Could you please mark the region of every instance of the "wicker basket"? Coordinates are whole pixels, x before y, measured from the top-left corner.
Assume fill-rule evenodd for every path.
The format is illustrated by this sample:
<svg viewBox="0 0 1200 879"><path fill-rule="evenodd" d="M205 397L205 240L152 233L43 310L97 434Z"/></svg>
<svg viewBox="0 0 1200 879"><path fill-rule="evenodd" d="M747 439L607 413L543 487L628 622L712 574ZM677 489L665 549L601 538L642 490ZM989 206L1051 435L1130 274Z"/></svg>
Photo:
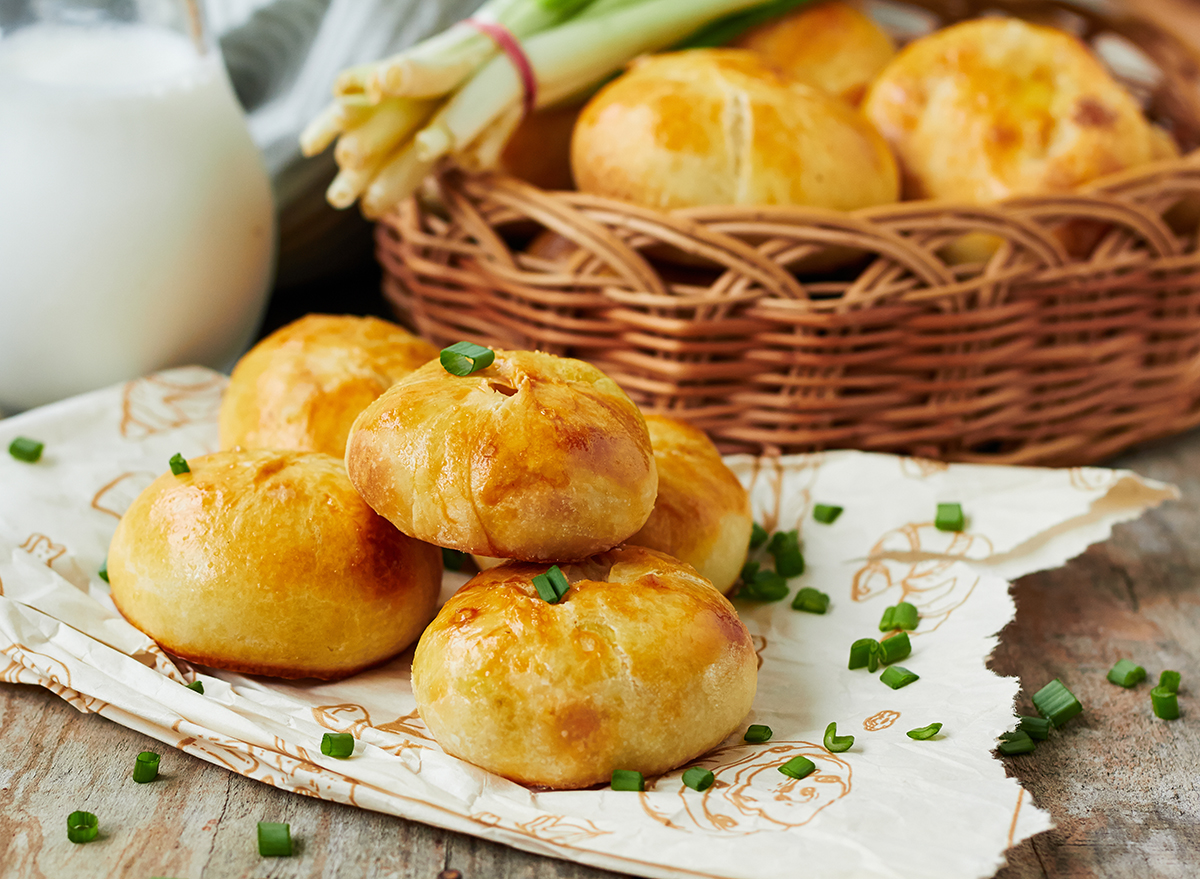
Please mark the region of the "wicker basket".
<svg viewBox="0 0 1200 879"><path fill-rule="evenodd" d="M465 339L502 347L534 348L586 358L606 371L645 409L685 418L708 432L723 450L774 453L848 447L965 461L1067 465L1095 462L1133 444L1200 424L1200 256L1193 203L1200 204L1200 151L1101 180L1074 194L1016 199L989 208L915 201L850 213L811 209L726 206L663 212L575 192L546 192L510 178L444 172L437 180L442 205L436 210L413 199L377 226L378 255L385 269L384 291L400 318L439 345ZM1195 58L1169 34L1144 22L1104 19L1063 4L986 3L986 8L1051 19L1089 39L1135 43L1158 68L1129 82L1154 118L1168 124L1181 145L1195 147L1200 126ZM981 231L1004 241L986 262L957 266L942 258L949 243ZM543 260L523 250L535 232L551 229L578 247L567 262ZM948 23L977 11L972 3L925 3L921 9ZM1087 256L1071 256L1063 230L1087 233ZM843 267L813 272L822 262Z"/></svg>

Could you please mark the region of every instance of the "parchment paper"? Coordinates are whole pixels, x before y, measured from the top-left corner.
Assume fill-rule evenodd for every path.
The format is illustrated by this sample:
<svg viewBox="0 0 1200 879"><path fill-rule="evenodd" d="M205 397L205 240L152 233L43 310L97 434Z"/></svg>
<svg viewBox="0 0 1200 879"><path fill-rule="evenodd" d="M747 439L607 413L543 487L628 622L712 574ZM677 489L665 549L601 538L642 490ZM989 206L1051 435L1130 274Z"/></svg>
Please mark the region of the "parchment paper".
<svg viewBox="0 0 1200 879"><path fill-rule="evenodd" d="M276 786L444 827L551 856L650 877L988 877L1002 865L1004 849L1051 825L992 753L998 734L1013 727L1017 680L998 677L984 666L1000 630L1015 614L1007 580L1061 563L1149 507L1178 495L1174 488L1129 473L1088 467L1065 470L957 465L876 454L837 452L772 459L730 457L729 464L751 491L756 518L772 530L799 527L808 569L790 585L817 587L833 596L826 616L793 611L789 601L765 604L737 601L762 658L758 694L747 723L766 723L775 733L767 744L745 744L741 729L698 763L713 769L718 782L703 794L683 787L680 771L648 780L647 792L533 792L442 753L417 716L408 680L411 651L383 667L334 684L256 679L174 663L115 612L98 572L120 514L177 451L188 457L217 450L215 419L225 377L197 367L165 372L0 421L0 445L21 434L46 442L43 459L33 466L0 454L0 680L45 685L82 711L95 712L194 755ZM860 637L877 637L881 611L902 599L914 603L922 616L906 666L921 680L894 692L865 670L846 670L849 644ZM968 516L964 533L940 533L931 522L938 501L959 501ZM354 756L344 761L320 755L320 736L328 730L352 732L358 740ZM857 738L851 750L833 755L820 744L828 722ZM799 753L818 764L815 774L795 782L776 768ZM813 521L810 508L817 502L844 505L845 511L832 526ZM945 727L932 741L911 741L904 732L937 721ZM205 682L204 696L180 685L194 675ZM466 579L447 573L444 597Z"/></svg>

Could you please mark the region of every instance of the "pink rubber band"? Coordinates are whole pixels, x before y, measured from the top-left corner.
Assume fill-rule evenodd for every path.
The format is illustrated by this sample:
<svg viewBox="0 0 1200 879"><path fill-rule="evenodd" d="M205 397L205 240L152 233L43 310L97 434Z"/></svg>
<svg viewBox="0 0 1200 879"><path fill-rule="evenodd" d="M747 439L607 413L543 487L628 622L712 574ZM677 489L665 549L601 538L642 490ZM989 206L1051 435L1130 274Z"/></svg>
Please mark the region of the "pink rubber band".
<svg viewBox="0 0 1200 879"><path fill-rule="evenodd" d="M536 105L537 83L532 67L518 40L506 27L497 23L467 17L464 22L490 37L510 60L521 79L523 90L523 111L526 116L533 111Z"/></svg>

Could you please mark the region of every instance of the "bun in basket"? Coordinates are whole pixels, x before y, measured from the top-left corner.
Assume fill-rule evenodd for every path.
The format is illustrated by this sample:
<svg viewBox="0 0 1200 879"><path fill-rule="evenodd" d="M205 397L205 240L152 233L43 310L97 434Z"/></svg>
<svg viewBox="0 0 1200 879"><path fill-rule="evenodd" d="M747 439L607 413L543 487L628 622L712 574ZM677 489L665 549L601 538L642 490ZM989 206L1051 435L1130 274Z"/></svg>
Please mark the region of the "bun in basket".
<svg viewBox="0 0 1200 879"><path fill-rule="evenodd" d="M659 487L654 509L646 523L628 542L658 550L690 564L722 593L728 592L737 580L746 559L753 522L747 492L722 460L719 451L702 431L688 424L661 415L645 415L659 477Z"/></svg>
<svg viewBox="0 0 1200 879"><path fill-rule="evenodd" d="M531 579L547 568L513 561L475 576L447 602L418 642L412 669L413 690L422 719L446 752L521 783L558 788L579 788L608 782L614 769L637 770L648 776L665 772L711 749L737 728L751 707L757 683L757 658L748 632L728 600L688 566L654 550L628 546L561 568L572 585L555 605L540 598Z"/></svg>
<svg viewBox="0 0 1200 879"><path fill-rule="evenodd" d="M850 210L897 200L899 183L895 162L884 140L854 108L821 90L775 70L751 51L728 49L706 49L656 55L635 63L630 70L600 90L582 110L572 141L572 168L578 189L660 209L721 204L804 205Z"/></svg>
<svg viewBox="0 0 1200 879"><path fill-rule="evenodd" d="M538 352L497 350L491 366L467 376L451 375L436 360L398 382L358 416L347 443L346 465L351 481L368 504L406 534L445 547L486 556L541 561L578 560L621 543L640 528L652 511L658 482L649 436L641 413L618 385L589 363Z"/></svg>
<svg viewBox="0 0 1200 879"><path fill-rule="evenodd" d="M318 453L257 450L219 452L189 460L191 473L162 475L144 490L124 514L109 545L108 570L113 600L125 618L171 653L202 665L276 677L338 679L386 660L413 642L434 614L443 569L439 550L403 535L365 504L350 485L340 459Z"/></svg>
<svg viewBox="0 0 1200 879"><path fill-rule="evenodd" d="M905 196L985 203L1016 195L1063 192L1095 178L1147 162L1164 151L1133 98L1118 84L1082 42L1064 32L1011 18L991 17L960 23L923 37L904 48L871 86L862 108L895 150L903 172Z"/></svg>
<svg viewBox="0 0 1200 879"><path fill-rule="evenodd" d="M219 412L219 433L221 448L266 448L320 451L342 458L349 429L359 412L398 379L439 355L437 348L394 324L376 318L311 314L273 332L248 351L235 366Z"/></svg>

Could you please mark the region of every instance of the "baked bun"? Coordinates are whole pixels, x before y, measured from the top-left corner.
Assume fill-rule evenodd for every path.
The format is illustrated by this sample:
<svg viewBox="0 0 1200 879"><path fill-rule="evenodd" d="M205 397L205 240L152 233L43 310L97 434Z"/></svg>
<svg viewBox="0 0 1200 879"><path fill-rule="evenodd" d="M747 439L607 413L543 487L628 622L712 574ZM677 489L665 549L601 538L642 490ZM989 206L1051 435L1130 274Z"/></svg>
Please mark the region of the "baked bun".
<svg viewBox="0 0 1200 879"><path fill-rule="evenodd" d="M814 5L804 5L751 29L728 45L750 50L759 54L767 63L852 104L858 105L871 81L896 53L894 41L871 18L846 2L827 2Z"/></svg>
<svg viewBox="0 0 1200 879"><path fill-rule="evenodd" d="M346 465L351 481L368 504L406 534L442 546L479 555L539 561L577 560L617 545L637 531L651 514L658 482L648 433L641 413L616 383L588 363L538 352L496 350L493 365L467 376L451 375L436 360L401 380L363 411L355 422L347 444Z"/></svg>
<svg viewBox="0 0 1200 879"><path fill-rule="evenodd" d="M807 205L847 210L894 201L899 194L896 164L886 144L868 122L845 102L770 67L752 51L709 48L652 56L633 64L630 70L600 90L582 110L572 141L572 168L578 189L656 208L674 208L718 204Z"/></svg>
<svg viewBox="0 0 1200 879"><path fill-rule="evenodd" d="M439 355L437 348L394 324L372 317L339 316L310 314L265 337L240 359L234 369L219 412L219 439L221 448L268 448L319 451L342 458L349 427L359 412L398 379Z"/></svg>
<svg viewBox="0 0 1200 879"><path fill-rule="evenodd" d="M1060 31L1011 18L989 17L953 25L911 43L886 67L867 92L862 108L895 150L902 169L906 197L986 203L1011 196L1068 191L1091 179L1144 163L1160 150L1136 102L1078 39Z"/></svg>
<svg viewBox="0 0 1200 879"><path fill-rule="evenodd" d="M200 664L247 673L292 678L339 679L389 658L412 643L434 614L441 578L440 550L403 535L366 505L353 489L339 459L320 453L237 449L190 459L191 473L162 475L143 491L123 515L110 544L107 562L112 598L125 618L171 653Z"/></svg>
<svg viewBox="0 0 1200 879"><path fill-rule="evenodd" d="M645 418L649 432L659 479L659 487L654 509L646 524L626 542L662 551L691 565L723 593L727 593L737 580L745 562L753 523L748 494L704 432L686 423L660 415L648 414Z"/></svg>
<svg viewBox="0 0 1200 879"><path fill-rule="evenodd" d="M546 567L513 561L475 576L447 602L419 640L412 667L413 692L423 721L446 752L520 783L577 789L609 781L614 769L636 770L647 776L663 773L708 751L736 729L750 709L756 689L757 660L750 636L729 601L690 567L654 550L628 546L562 568L571 586L555 605L540 598L531 579Z"/></svg>

